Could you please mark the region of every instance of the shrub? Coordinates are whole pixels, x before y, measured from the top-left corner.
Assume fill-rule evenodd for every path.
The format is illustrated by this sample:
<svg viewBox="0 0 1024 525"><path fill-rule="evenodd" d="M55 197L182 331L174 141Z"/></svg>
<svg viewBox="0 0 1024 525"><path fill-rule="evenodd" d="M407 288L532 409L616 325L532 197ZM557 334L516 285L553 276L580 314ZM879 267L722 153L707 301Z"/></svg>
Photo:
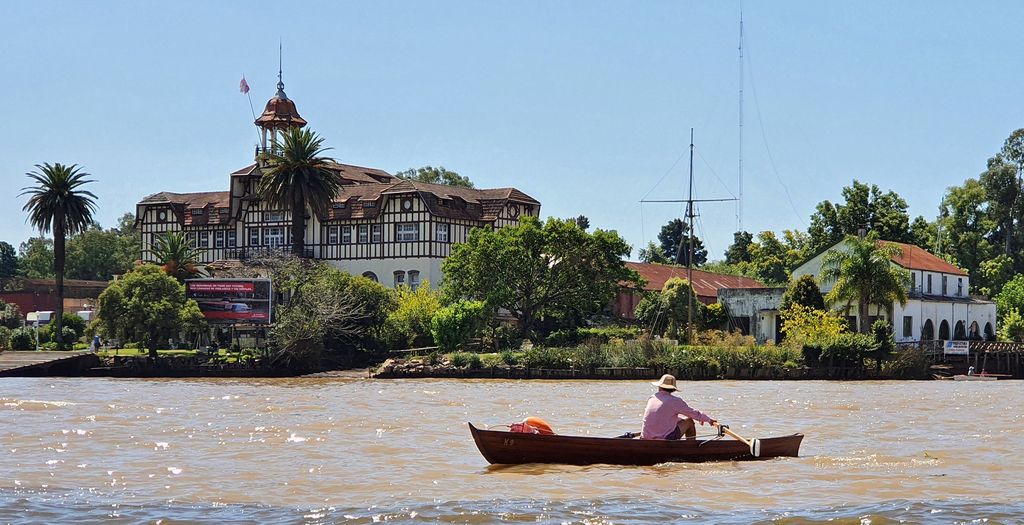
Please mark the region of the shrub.
<svg viewBox="0 0 1024 525"><path fill-rule="evenodd" d="M10 337L13 330L5 326L0 326L0 350L8 349L10 342Z"/></svg>
<svg viewBox="0 0 1024 525"><path fill-rule="evenodd" d="M17 351L24 351L33 350L35 346L35 337L32 329L25 327L12 330L10 337L10 349Z"/></svg>
<svg viewBox="0 0 1024 525"><path fill-rule="evenodd" d="M22 315L18 306L13 303L5 303L0 300L0 326L9 328L13 330L22 326Z"/></svg>
<svg viewBox="0 0 1024 525"><path fill-rule="evenodd" d="M779 307L780 311L788 310L792 305L797 304L815 310L824 310L826 309L822 293L813 275L804 275L793 281L792 281L784 294Z"/></svg>
<svg viewBox="0 0 1024 525"><path fill-rule="evenodd" d="M838 366L860 365L866 354L876 351L878 347L872 336L864 334L842 333L834 336L823 338L811 344L805 346L813 346L819 350L819 357L821 361L828 360L832 364Z"/></svg>
<svg viewBox="0 0 1024 525"><path fill-rule="evenodd" d="M519 360L519 356L514 352L510 350L504 350L499 354L502 362L507 365L512 366L517 365Z"/></svg>
<svg viewBox="0 0 1024 525"><path fill-rule="evenodd" d="M436 345L443 351L451 351L464 346L466 342L478 332L482 323L485 303L481 301L469 301L461 300L449 306L438 309L434 314L431 320L430 330Z"/></svg>
<svg viewBox="0 0 1024 525"><path fill-rule="evenodd" d="M846 321L833 312L814 309L795 303L790 307L781 313L783 321L782 330L786 337L786 344L794 347L798 347L824 339L833 338L843 332L846 327Z"/></svg>
<svg viewBox="0 0 1024 525"><path fill-rule="evenodd" d="M62 316L62 328L71 328L74 333L73 339L69 341L65 338L65 342L71 342L80 338L84 335L86 327L86 321L75 313L65 312Z"/></svg>
<svg viewBox="0 0 1024 525"><path fill-rule="evenodd" d="M431 329L432 318L441 307L440 294L431 290L429 282L424 281L415 291L406 286L400 286L393 292L397 305L396 309L389 313L386 319L384 332L388 345L393 348L425 347L432 342Z"/></svg>
<svg viewBox="0 0 1024 525"><path fill-rule="evenodd" d="M453 366L460 368L478 369L481 368L482 362L480 357L478 354L470 352L456 352L450 355L450 360Z"/></svg>
<svg viewBox="0 0 1024 525"><path fill-rule="evenodd" d="M513 324L499 324L483 331L481 335L481 341L484 348L492 349L499 352L508 349L518 349L522 340L522 336L519 330Z"/></svg>
<svg viewBox="0 0 1024 525"><path fill-rule="evenodd" d="M704 325L709 328L716 330L720 330L727 325L729 318L728 312L726 306L720 303L713 303L705 307L704 314Z"/></svg>
<svg viewBox="0 0 1024 525"><path fill-rule="evenodd" d="M929 367L931 363L926 354L919 348L906 348L894 354L892 359L882 364L882 371L895 378L908 379L917 379L927 377Z"/></svg>

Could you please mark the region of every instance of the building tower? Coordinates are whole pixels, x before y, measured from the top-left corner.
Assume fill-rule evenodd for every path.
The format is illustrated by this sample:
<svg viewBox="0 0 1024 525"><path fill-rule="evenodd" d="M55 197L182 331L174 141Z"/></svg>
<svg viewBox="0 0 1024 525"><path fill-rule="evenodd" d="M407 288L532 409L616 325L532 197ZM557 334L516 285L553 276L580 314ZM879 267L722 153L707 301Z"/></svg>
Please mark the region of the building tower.
<svg viewBox="0 0 1024 525"><path fill-rule="evenodd" d="M294 102L286 96L282 79L282 73L279 66L279 80L277 84L277 92L267 103L263 112L255 121L256 126L261 129L261 146L257 152L257 161L261 153L268 152L268 148L277 148L284 131L294 127L302 128L308 123L298 113Z"/></svg>

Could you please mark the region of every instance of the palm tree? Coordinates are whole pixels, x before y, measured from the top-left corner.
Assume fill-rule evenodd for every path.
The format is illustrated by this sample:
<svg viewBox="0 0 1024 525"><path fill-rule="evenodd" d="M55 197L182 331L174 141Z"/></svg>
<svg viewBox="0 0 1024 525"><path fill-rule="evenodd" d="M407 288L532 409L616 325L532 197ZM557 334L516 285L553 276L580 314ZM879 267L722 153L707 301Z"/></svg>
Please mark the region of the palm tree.
<svg viewBox="0 0 1024 525"><path fill-rule="evenodd" d="M823 283L833 285L832 289L825 297L827 303L846 301L848 307L853 301L857 301L859 321L858 333L869 333L868 309L871 304L885 307L891 320L894 301L904 306L908 300L909 273L892 262L893 258L903 254L898 245L880 242L875 234L864 239L848 236L844 242L848 251L832 250L826 253L823 261L821 274Z"/></svg>
<svg viewBox="0 0 1024 525"><path fill-rule="evenodd" d="M67 236L85 231L92 222L96 196L91 192L80 188L86 184L94 181L86 179L90 174L81 171L80 167L74 164L67 166L59 163L51 164L36 165L36 170L25 174L36 183L23 189L19 196L29 195L29 199L22 209L29 214L29 224L43 232L52 232L54 239L54 266L57 294L55 328L54 333L59 340L62 334L63 301L64 297L65 243Z"/></svg>
<svg viewBox="0 0 1024 525"><path fill-rule="evenodd" d="M320 156L329 149L322 146L323 139L310 130L292 128L283 134L284 143L282 148L271 150L268 160L269 167L261 177L257 190L260 197L271 206L291 210L291 237L292 253L300 257L304 255L305 212L307 205L314 214L325 215L330 204L338 194L341 188L340 178L326 167L333 159Z"/></svg>
<svg viewBox="0 0 1024 525"><path fill-rule="evenodd" d="M180 281L202 274L196 265L199 258L199 253L192 243L186 241L185 236L179 232L169 232L164 235L157 236L153 244L153 258L160 263L164 272Z"/></svg>

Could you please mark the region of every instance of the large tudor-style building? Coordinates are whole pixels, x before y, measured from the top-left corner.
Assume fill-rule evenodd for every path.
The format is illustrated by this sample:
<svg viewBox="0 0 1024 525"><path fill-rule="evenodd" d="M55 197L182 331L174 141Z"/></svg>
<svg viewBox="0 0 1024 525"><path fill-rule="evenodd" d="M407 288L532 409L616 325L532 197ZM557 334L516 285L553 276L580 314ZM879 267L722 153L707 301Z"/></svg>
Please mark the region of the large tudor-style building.
<svg viewBox="0 0 1024 525"><path fill-rule="evenodd" d="M405 284L413 288L428 280L436 287L441 282L441 261L450 254L451 244L465 241L471 227L491 226L497 228L518 223L520 216L538 216L541 203L515 188L479 189L433 184L399 179L382 170L332 162L328 168L338 175L344 187L323 217L306 210L305 254L352 273L365 276L389 286ZM141 260L155 263L152 248L156 237L167 232L183 232L199 251L201 264L221 261L242 260L264 253L290 250L290 209L272 209L255 194L258 181L267 165L265 152L277 147L282 133L289 128L305 126L306 122L298 113L294 102L287 97L279 78L277 94L269 100L262 115L255 121L261 132L261 144L256 150L256 162L230 174L229 191L190 193L160 192L138 202L136 216L142 233Z"/></svg>

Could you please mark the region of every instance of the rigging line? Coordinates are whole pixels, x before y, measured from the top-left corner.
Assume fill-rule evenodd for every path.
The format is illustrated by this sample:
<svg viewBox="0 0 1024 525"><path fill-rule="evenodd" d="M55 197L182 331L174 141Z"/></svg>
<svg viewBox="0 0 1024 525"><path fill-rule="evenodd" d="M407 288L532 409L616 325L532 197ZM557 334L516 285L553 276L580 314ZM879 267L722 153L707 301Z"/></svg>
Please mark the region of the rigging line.
<svg viewBox="0 0 1024 525"><path fill-rule="evenodd" d="M713 168L707 160L703 156L699 150L696 150L697 154L707 167L715 178L722 186L731 197L736 198L736 195L732 193L724 182L717 174Z"/></svg>
<svg viewBox="0 0 1024 525"><path fill-rule="evenodd" d="M802 225L806 228L807 224L797 209L788 188L780 176L768 143L761 113L752 64L752 60L747 59L750 69L750 81L751 89L755 103L755 108L761 133L763 142L771 165L776 178L783 190L786 196L792 210ZM750 53L748 47L747 54L749 58Z"/></svg>
<svg viewBox="0 0 1024 525"><path fill-rule="evenodd" d="M648 192L643 196L641 200L646 199L646 197L650 195L671 172L686 155L687 152L684 148L684 150L668 169Z"/></svg>

